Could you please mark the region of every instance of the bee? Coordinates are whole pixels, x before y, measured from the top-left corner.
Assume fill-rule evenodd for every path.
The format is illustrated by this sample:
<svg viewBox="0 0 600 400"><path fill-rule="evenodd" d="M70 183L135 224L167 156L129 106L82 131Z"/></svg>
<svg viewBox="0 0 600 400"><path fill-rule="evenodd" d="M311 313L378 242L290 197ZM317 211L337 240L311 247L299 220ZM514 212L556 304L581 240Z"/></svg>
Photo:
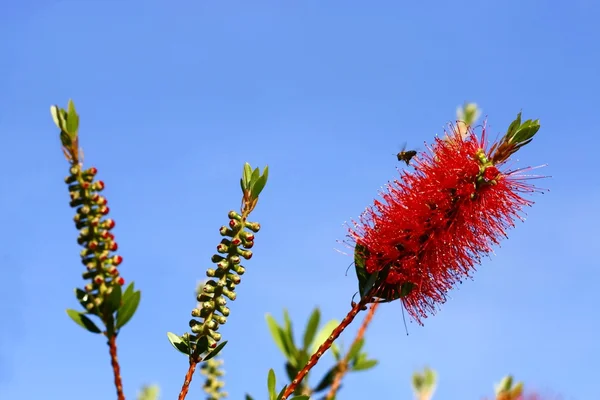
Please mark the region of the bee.
<svg viewBox="0 0 600 400"><path fill-rule="evenodd" d="M397 155L398 162L399 161L404 161L408 166L410 161L417 153L417 151L413 150L405 150L406 148L406 144L405 144L402 149Z"/></svg>

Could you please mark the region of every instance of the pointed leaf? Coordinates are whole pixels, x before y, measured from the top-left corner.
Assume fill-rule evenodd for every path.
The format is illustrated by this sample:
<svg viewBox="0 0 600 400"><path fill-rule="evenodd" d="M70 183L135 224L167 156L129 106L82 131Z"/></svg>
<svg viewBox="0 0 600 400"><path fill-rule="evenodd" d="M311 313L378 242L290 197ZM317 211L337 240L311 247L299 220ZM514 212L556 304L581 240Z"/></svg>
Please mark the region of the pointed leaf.
<svg viewBox="0 0 600 400"><path fill-rule="evenodd" d="M119 309L117 314L117 318L116 329L120 329L122 327L132 318L138 307L141 297L141 291L135 291L134 293L123 298L123 304Z"/></svg>
<svg viewBox="0 0 600 400"><path fill-rule="evenodd" d="M284 393L287 388L288 385L284 385L284 386L277 396L277 399L275 400L281 400L281 397L282 399Z"/></svg>
<svg viewBox="0 0 600 400"><path fill-rule="evenodd" d="M359 291L362 297L363 293L363 289L365 286L369 276L366 270L366 265L365 263L368 256L368 251L365 246L359 245L361 244L356 244L354 254L354 260L355 270L357 275L359 287Z"/></svg>
<svg viewBox="0 0 600 400"><path fill-rule="evenodd" d="M70 99L68 103L67 119L66 124L66 129L72 139L76 138L79 125L79 117L76 112L74 102Z"/></svg>
<svg viewBox="0 0 600 400"><path fill-rule="evenodd" d="M336 361L340 361L341 359L341 354L339 346L334 342L331 347L332 354L333 354Z"/></svg>
<svg viewBox="0 0 600 400"><path fill-rule="evenodd" d="M111 314L119 309L121 305L122 297L122 290L120 285L113 285L111 288L111 292L108 296L107 300L105 304L108 313Z"/></svg>
<svg viewBox="0 0 600 400"><path fill-rule="evenodd" d="M293 336L293 332L291 320L288 311L284 308L284 321L283 334L282 339L283 337L284 344L287 348L291 357L297 362L298 350L295 345Z"/></svg>
<svg viewBox="0 0 600 400"><path fill-rule="evenodd" d="M378 364L378 360L362 360L354 365L352 369L354 371L362 371L370 369L374 367Z"/></svg>
<svg viewBox="0 0 600 400"><path fill-rule="evenodd" d="M123 293L122 298L123 301L127 301L132 294L133 296L134 290L134 282L132 281L127 287Z"/></svg>
<svg viewBox="0 0 600 400"><path fill-rule="evenodd" d="M309 400L310 398L309 396L305 395L298 395L300 396L296 396L290 399L291 400Z"/></svg>
<svg viewBox="0 0 600 400"><path fill-rule="evenodd" d="M364 337L353 343L353 344L348 353L347 358L349 360L354 360L359 354L364 344Z"/></svg>
<svg viewBox="0 0 600 400"><path fill-rule="evenodd" d="M260 176L260 172L258 166L257 169L256 167L252 173L250 180L250 184L253 185L259 177Z"/></svg>
<svg viewBox="0 0 600 400"><path fill-rule="evenodd" d="M406 282L401 285L400 296L402 298L408 296L413 290L416 286L414 283L410 282Z"/></svg>
<svg viewBox="0 0 600 400"><path fill-rule="evenodd" d="M186 355L189 355L190 351L189 346L181 337L171 332L167 332L168 339L175 349Z"/></svg>
<svg viewBox="0 0 600 400"><path fill-rule="evenodd" d="M285 369L289 379L291 381L293 380L299 371L299 369L295 367L294 367L289 361L285 363Z"/></svg>
<svg viewBox="0 0 600 400"><path fill-rule="evenodd" d="M336 320L331 320L325 324L318 334L312 346L311 353L314 354L318 349L327 339L333 331L340 323Z"/></svg>
<svg viewBox="0 0 600 400"><path fill-rule="evenodd" d="M244 165L243 176L244 184L245 188L249 188L250 182L251 182L252 170L250 164L246 162Z"/></svg>
<svg viewBox="0 0 600 400"><path fill-rule="evenodd" d="M276 400L277 396L276 387L275 389L276 383L276 379L275 374L273 369L270 369L268 375L268 388L269 396L270 400Z"/></svg>
<svg viewBox="0 0 600 400"><path fill-rule="evenodd" d="M101 331L95 324L95 323L84 314L72 309L67 309L66 311L69 317L76 323L82 327L90 332L99 334Z"/></svg>
<svg viewBox="0 0 600 400"><path fill-rule="evenodd" d="M266 179L264 175L259 177L255 182L254 180L251 190L252 196L254 199L258 198L258 197L264 188L266 184Z"/></svg>
<svg viewBox="0 0 600 400"><path fill-rule="evenodd" d="M245 395L245 400L255 400L248 394Z"/></svg>
<svg viewBox="0 0 600 400"><path fill-rule="evenodd" d="M303 348L308 349L314 340L320 321L320 311L317 307L315 309L309 318L304 335L303 342Z"/></svg>
<svg viewBox="0 0 600 400"><path fill-rule="evenodd" d="M270 332L275 343L282 353L289 359L290 354L287 348L284 343L284 338L283 340L284 333L280 326L279 326L275 320L270 314L266 314L265 316Z"/></svg>
<svg viewBox="0 0 600 400"><path fill-rule="evenodd" d="M224 347L227 343L227 341L223 341L225 342L220 343L216 348L205 357L204 356L204 361L207 361L213 358L217 355L219 354L219 353Z"/></svg>
<svg viewBox="0 0 600 400"><path fill-rule="evenodd" d="M323 377L321 380L314 389L314 392L317 393L322 391L326 389L332 385L334 381L335 377L339 370L339 367L340 366L336 365L329 369L329 370Z"/></svg>
<svg viewBox="0 0 600 400"><path fill-rule="evenodd" d="M70 137L65 131L61 131L60 136L61 143L64 147L69 148L72 146L72 141Z"/></svg>
<svg viewBox="0 0 600 400"><path fill-rule="evenodd" d="M507 138L511 138L516 132L518 128L521 124L521 117L522 113L520 112L519 112L516 119L509 125L506 136Z"/></svg>

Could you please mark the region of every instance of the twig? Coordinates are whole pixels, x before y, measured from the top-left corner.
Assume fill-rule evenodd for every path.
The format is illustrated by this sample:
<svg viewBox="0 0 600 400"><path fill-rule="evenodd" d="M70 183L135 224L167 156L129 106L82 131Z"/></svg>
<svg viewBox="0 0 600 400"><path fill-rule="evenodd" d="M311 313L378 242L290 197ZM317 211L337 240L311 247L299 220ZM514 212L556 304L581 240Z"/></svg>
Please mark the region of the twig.
<svg viewBox="0 0 600 400"><path fill-rule="evenodd" d="M379 303L373 303L370 308L369 312L364 319L362 324L358 331L356 336L345 357L338 364L339 368L332 385L331 388L326 397L327 400L334 398L341 384L342 379L348 370L348 366L350 353L350 349L363 338L367 328L370 323L371 322Z"/></svg>
<svg viewBox="0 0 600 400"><path fill-rule="evenodd" d="M186 397L189 390L189 386L190 386L198 361L191 357L190 360L190 365L185 377L184 383L183 384L179 395L178 400L184 400Z"/></svg>
<svg viewBox="0 0 600 400"><path fill-rule="evenodd" d="M125 397L123 391L122 378L121 380L120 368L118 360L117 355L116 334L112 334L109 339L109 348L114 377L114 382L117 392L118 400L125 400Z"/></svg>

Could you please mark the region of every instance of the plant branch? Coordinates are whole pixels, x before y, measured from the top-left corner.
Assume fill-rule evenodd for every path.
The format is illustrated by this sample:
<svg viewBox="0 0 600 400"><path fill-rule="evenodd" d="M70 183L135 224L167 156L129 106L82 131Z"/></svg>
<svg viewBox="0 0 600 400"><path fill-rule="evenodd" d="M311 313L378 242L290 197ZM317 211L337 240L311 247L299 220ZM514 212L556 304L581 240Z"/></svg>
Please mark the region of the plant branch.
<svg viewBox="0 0 600 400"><path fill-rule="evenodd" d="M326 397L327 400L335 398L335 396L341 384L341 382L348 370L348 366L350 353L350 349L363 338L365 333L368 326L372 320L377 308L379 303L373 303L370 308L368 313L364 319L362 324L358 331L356 336L345 357L338 364L339 368L332 385L331 388Z"/></svg>
<svg viewBox="0 0 600 400"><path fill-rule="evenodd" d="M329 337L321 345L311 357L306 365L300 370L292 381L287 387L281 399L282 400L286 400L290 395L294 393L297 387L308 373L317 363L320 357L331 347L334 342L340 335L351 323L359 312L366 309L366 305L372 301L372 294L369 293L361 299L360 302L355 304L338 326L334 329Z"/></svg>
<svg viewBox="0 0 600 400"><path fill-rule="evenodd" d="M117 392L118 400L125 400L125 397L123 391L122 378L121 380L120 368L118 360L117 355L116 334L112 334L109 339L109 348L114 377L114 382Z"/></svg>
<svg viewBox="0 0 600 400"><path fill-rule="evenodd" d="M195 358L191 357L190 358L190 363L189 368L186 374L185 379L183 384L179 395L178 400L184 400L186 397L189 390L190 385L198 362Z"/></svg>

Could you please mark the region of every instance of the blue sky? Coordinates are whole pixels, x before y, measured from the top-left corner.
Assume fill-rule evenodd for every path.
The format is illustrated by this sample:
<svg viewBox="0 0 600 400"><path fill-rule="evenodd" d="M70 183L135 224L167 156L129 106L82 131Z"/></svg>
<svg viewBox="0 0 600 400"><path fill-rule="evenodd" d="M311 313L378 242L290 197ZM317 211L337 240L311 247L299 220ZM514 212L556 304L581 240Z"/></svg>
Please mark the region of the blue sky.
<svg viewBox="0 0 600 400"><path fill-rule="evenodd" d="M503 131L521 108L526 118L541 118L542 129L533 142L518 154L519 166L549 164L542 172L553 177L539 183L551 191L535 197L536 205L470 281L466 282L423 328L411 323L406 337L399 303L382 306L367 334L367 351L382 363L375 370L347 377L340 399L411 398L410 374L428 364L440 373L437 399L476 399L493 394L492 384L510 372L534 389L583 400L597 398L597 372L600 367L598 288L600 262L597 257L600 193L597 165L600 80L598 5L591 1L418 2L298 1L209 2L23 0L7 3L0 15L0 176L0 256L4 279L0 295L0 399L114 399L107 348L102 338L84 332L70 321L63 310L78 306L71 290L82 284L77 242L64 178L68 170L48 108L74 98L81 116L81 141L88 166L95 165L104 181L123 261L122 275L143 291L139 311L118 339L126 395L132 400L142 383L159 383L164 399L176 398L188 362L168 344L165 332L186 330L197 280L202 279L230 209L239 207L239 179L243 163L270 167L270 181L253 216L263 226L222 336L230 341L224 352L229 398L239 399L248 391L258 399L266 397L266 375L271 366L283 380L283 360L269 337L263 314L271 312L280 320L283 307L288 308L299 332L313 307L320 306L325 319L343 318L356 287L352 272L344 276L351 259L334 251L345 234L343 223L357 216L373 200L380 186L397 176L395 156L403 142L421 149L455 116L455 108L466 100L479 103L494 135ZM202 398L202 379L197 374L189 398ZM358 322L342 337L347 344L358 327ZM330 365L326 356L317 372Z"/></svg>

